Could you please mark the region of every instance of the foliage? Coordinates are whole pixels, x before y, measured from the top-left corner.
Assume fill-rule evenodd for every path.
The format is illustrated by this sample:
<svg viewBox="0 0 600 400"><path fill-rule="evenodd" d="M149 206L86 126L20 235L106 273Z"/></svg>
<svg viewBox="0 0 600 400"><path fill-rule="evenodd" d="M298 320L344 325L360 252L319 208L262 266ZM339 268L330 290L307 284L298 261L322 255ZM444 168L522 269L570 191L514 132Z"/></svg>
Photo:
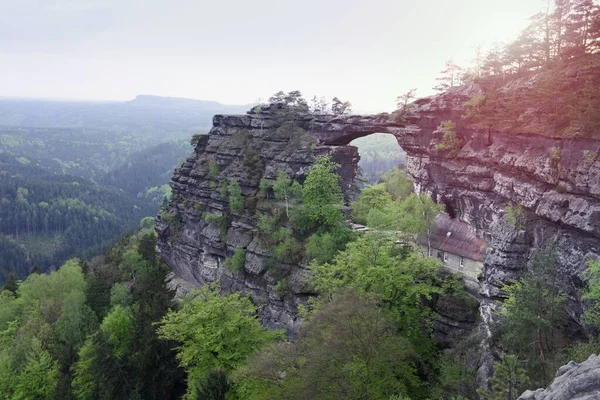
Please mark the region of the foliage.
<svg viewBox="0 0 600 400"><path fill-rule="evenodd" d="M412 89L407 92L397 97L396 102L397 111L396 112L396 117L399 122L405 121L405 117L408 112L412 109L413 105L411 101L415 99L416 95L416 89Z"/></svg>
<svg viewBox="0 0 600 400"><path fill-rule="evenodd" d="M504 217L508 225L515 230L519 230L524 229L525 225L525 221L526 217L524 209L520 203L514 204L510 201L506 208Z"/></svg>
<svg viewBox="0 0 600 400"><path fill-rule="evenodd" d="M239 213L244 210L244 200L242 194L240 185L238 181L234 179L231 179L228 186L229 198L229 203L232 211Z"/></svg>
<svg viewBox="0 0 600 400"><path fill-rule="evenodd" d="M424 194L418 195L413 193L401 202L392 202L388 203L387 207L380 209L376 208L372 208L367 215L367 225L382 231L396 232L410 239L414 239L416 236L423 235L430 236L430 231L435 221L436 216L443 210L443 205L435 203L428 194Z"/></svg>
<svg viewBox="0 0 600 400"><path fill-rule="evenodd" d="M406 173L406 172L399 168L389 171L383 175L383 182L385 186L386 191L390 194L393 200L403 200L409 196L410 194L414 192L413 184Z"/></svg>
<svg viewBox="0 0 600 400"><path fill-rule="evenodd" d="M242 398L253 399L281 398L292 399L325 399L334 398L357 399L388 399L395 394L406 394L415 399L427 397L424 385L418 380L412 345L398 333L392 317L368 297L360 296L354 291L348 290L340 293L314 311L300 333L300 337L294 342L274 345L252 357L245 367L237 373L239 391Z"/></svg>
<svg viewBox="0 0 600 400"><path fill-rule="evenodd" d="M335 96L332 100L331 110L334 115L342 115L351 113L351 103L348 101L342 101L336 97Z"/></svg>
<svg viewBox="0 0 600 400"><path fill-rule="evenodd" d="M272 186L275 198L280 201L285 201L286 214L289 218L290 212L290 206L293 201L298 200L301 195L301 186L297 181L293 181L285 172L279 172L275 181Z"/></svg>
<svg viewBox="0 0 600 400"><path fill-rule="evenodd" d="M365 178L369 184L376 184L382 179L387 171L393 170L406 163L406 154L398 144L396 137L390 134L378 133L370 135L353 140L350 144L357 147L360 156L359 165L359 171Z"/></svg>
<svg viewBox="0 0 600 400"><path fill-rule="evenodd" d="M198 400L226 400L227 398L226 394L232 390L232 383L228 378L226 373L222 370L212 370L198 384L196 387L196 391L195 395Z"/></svg>
<svg viewBox="0 0 600 400"><path fill-rule="evenodd" d="M440 82L433 88L438 91L444 92L452 88L461 84L462 73L462 69L451 60L447 60L445 64L445 68L441 72L442 76L436 79Z"/></svg>
<svg viewBox="0 0 600 400"><path fill-rule="evenodd" d="M435 146L439 150L445 151L449 157L456 157L462 146L462 140L457 136L455 123L452 120L442 121L439 127L443 134L442 141Z"/></svg>
<svg viewBox="0 0 600 400"><path fill-rule="evenodd" d="M504 308L501 313L502 319L502 343L509 349L511 353L526 361L528 375L535 384L542 386L551 378L554 371L551 362L556 356L562 342L561 332L566 320L564 308L566 297L559 287L557 281L557 261L554 247L547 247L537 251L530 263L529 269L520 280L509 286L505 287L508 297L504 303Z"/></svg>
<svg viewBox="0 0 600 400"><path fill-rule="evenodd" d="M351 204L352 212L352 216L355 221L362 224L367 224L367 218L370 211L374 209L379 210L383 210L391 206L392 201L392 197L388 192L384 183L379 184L367 187L361 191L359 198Z"/></svg>
<svg viewBox="0 0 600 400"><path fill-rule="evenodd" d="M100 327L102 333L112 348L115 357L120 358L132 339L133 333L133 316L131 310L120 305L116 305L111 312L104 319Z"/></svg>
<svg viewBox="0 0 600 400"><path fill-rule="evenodd" d="M485 400L516 400L525 390L529 388L530 382L525 370L516 356L512 355L504 355L499 362L494 363L494 373L491 380L491 390L481 390L481 397Z"/></svg>
<svg viewBox="0 0 600 400"><path fill-rule="evenodd" d="M584 292L583 298L590 302L588 307L584 315L584 320L595 327L596 329L600 329L600 261L596 260L588 262L587 268L584 275L588 280L587 288Z"/></svg>
<svg viewBox="0 0 600 400"><path fill-rule="evenodd" d="M264 178L260 180L259 187L259 197L264 198L268 198L269 192L269 191L272 187L272 185L270 181Z"/></svg>
<svg viewBox="0 0 600 400"><path fill-rule="evenodd" d="M268 331L261 327L256 314L256 309L249 299L236 293L221 297L215 288L205 287L185 298L178 311L169 311L162 321L158 331L161 338L180 342L177 353L181 366L187 370L190 382L197 382L213 370L220 369L226 372L240 366L249 355L264 345L281 336L278 331ZM195 396L193 385L189 385L187 391L191 399Z"/></svg>
<svg viewBox="0 0 600 400"><path fill-rule="evenodd" d="M304 211L313 226L323 227L324 229L328 229L337 225L343 220L343 215L339 207L343 204L343 198L339 182L339 177L334 171L340 166L327 157L317 157L316 161L307 174L306 179L302 187L302 196Z"/></svg>
<svg viewBox="0 0 600 400"><path fill-rule="evenodd" d="M426 333L431 331L433 312L426 306L425 301L435 295L451 289L454 281L437 274L440 265L432 258L424 258L417 252L406 255L399 253L392 237L371 233L367 233L355 241L348 244L345 250L337 254L332 262L320 265L314 262L309 265L313 275L311 279L313 287L321 295L330 298L340 289L350 287L365 293L371 293L384 304L388 306L397 322L400 332L411 341L417 353L425 360L432 363L434 356L434 343Z"/></svg>
<svg viewBox="0 0 600 400"><path fill-rule="evenodd" d="M240 271L244 267L245 261L245 251L243 247L238 246L235 250L232 257L225 260L225 267L234 272Z"/></svg>
<svg viewBox="0 0 600 400"><path fill-rule="evenodd" d="M310 260L314 260L318 264L323 264L332 261L336 254L340 251L344 250L346 245L350 242L356 239L356 235L348 228L342 225L340 225L332 230L331 232L318 232L310 236L306 245L306 253Z"/></svg>
<svg viewBox="0 0 600 400"><path fill-rule="evenodd" d="M37 399L41 400L50 398L54 392L58 381L59 373L59 366L51 357L49 352L41 349L39 342L32 353L28 355L25 365L21 373L16 376L14 385L15 385L14 393L11 399L18 400L32 400Z"/></svg>
<svg viewBox="0 0 600 400"><path fill-rule="evenodd" d="M180 233L183 226L181 221L178 215L175 215L172 211L168 210L163 210L160 214L160 219L165 222L166 222L172 234L176 236Z"/></svg>

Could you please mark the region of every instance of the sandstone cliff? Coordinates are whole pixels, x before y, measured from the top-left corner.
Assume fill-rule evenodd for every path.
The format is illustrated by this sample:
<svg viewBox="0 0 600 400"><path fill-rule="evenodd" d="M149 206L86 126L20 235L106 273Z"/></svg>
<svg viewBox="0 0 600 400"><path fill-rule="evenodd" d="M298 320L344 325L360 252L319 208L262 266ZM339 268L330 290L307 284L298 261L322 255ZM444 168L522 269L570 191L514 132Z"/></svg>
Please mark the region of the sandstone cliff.
<svg viewBox="0 0 600 400"><path fill-rule="evenodd" d="M518 277L535 248L555 240L561 267L560 272L561 284L570 296L569 313L575 318L582 312L578 291L583 285L581 274L588 260L600 257L600 140L581 138L560 138L481 131L467 127L462 123L463 105L473 92L473 88L459 88L435 97L419 100L400 124L396 115L359 116L303 115L287 119L273 106L255 110L245 115L214 117L212 130L198 142L195 150L174 174L172 184L174 199L167 207L177 229L159 217L157 224L160 252L175 274L175 281L188 288L216 281L223 292L241 290L250 293L258 304L263 305L261 316L269 326L295 329L297 307L311 295L305 279L309 272L301 265L281 265L288 277L290 295L282 298L274 291L278 279L269 267L269 255L258 239L254 212L265 205L256 199L260 178L274 179L278 171L284 171L301 181L316 155L327 154L343 166L339 171L345 195L350 197L358 160L357 149L348 145L351 140L377 132L393 134L407 154L408 171L414 179L417 190L427 192L445 204L450 215L469 223L488 244L484 273L480 280L481 316L486 327L504 283ZM240 182L247 206L246 210L238 214L230 212L227 200L220 195L221 184L233 177ZM443 135L438 129L440 121L454 120L461 147L452 155L438 147ZM233 273L224 268L224 260L237 247L246 248L244 271ZM510 226L505 219L506 206L510 203L523 205L525 213L520 227ZM213 213L224 213L219 223L205 221L204 215Z"/></svg>

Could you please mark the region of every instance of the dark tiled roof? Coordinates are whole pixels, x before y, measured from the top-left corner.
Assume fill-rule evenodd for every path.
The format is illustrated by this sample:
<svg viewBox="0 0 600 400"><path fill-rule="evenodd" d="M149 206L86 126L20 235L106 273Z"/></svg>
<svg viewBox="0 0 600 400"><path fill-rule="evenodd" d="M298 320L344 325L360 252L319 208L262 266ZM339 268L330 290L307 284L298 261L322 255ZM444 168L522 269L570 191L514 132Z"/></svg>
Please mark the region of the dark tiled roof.
<svg viewBox="0 0 600 400"><path fill-rule="evenodd" d="M431 232L431 247L440 250L474 260L479 261L483 261L485 254L486 246L485 242L477 237L474 233L470 231L467 224L456 219L451 219L447 214L441 213L436 218L434 227ZM424 236L419 238L419 242L427 247L427 237Z"/></svg>

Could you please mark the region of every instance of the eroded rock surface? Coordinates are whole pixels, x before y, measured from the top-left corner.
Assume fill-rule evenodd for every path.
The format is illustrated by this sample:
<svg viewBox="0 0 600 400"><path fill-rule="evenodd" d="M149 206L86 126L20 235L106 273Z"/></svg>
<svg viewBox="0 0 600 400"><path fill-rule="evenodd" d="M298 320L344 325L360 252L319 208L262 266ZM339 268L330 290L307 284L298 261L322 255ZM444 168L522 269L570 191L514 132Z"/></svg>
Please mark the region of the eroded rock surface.
<svg viewBox="0 0 600 400"><path fill-rule="evenodd" d="M595 400L600 399L600 357L596 355L591 355L587 360L581 363L571 362L561 367L557 372L554 381L545 389L539 389L535 391L527 391L520 396L517 400Z"/></svg>
<svg viewBox="0 0 600 400"><path fill-rule="evenodd" d="M472 93L473 88L460 88L432 98L418 100L408 116L399 124L395 115L358 116L304 115L283 119L272 106L245 115L215 116L210 134L202 137L194 151L174 174L172 184L174 199L167 208L180 221L181 229L175 233L164 220L158 219L159 247L163 258L171 267L176 276L192 287L217 281L223 293L238 290L249 293L261 307L261 317L269 326L286 328L293 331L297 323L297 307L312 294L306 282L307 271L303 265L286 265L289 294L282 298L276 294L277 279L269 268L270 253L262 247L257 233L255 213L267 205L256 198L261 177L272 181L280 170L301 181L317 155L329 155L342 166L339 172L344 192L350 198L359 157L356 148L347 145L355 138L377 132L392 133L407 155L407 168L419 191L428 193L445 204L449 214L471 225L489 245L480 282L480 319L487 326L502 294L500 287L520 275L534 250L554 240L560 261L560 283L569 295L568 311L575 319L581 312L579 289L584 285L581 277L587 261L600 257L600 141L587 138L561 138L482 131L466 127L462 122L463 106ZM220 195L221 183L233 178L239 181L248 206L239 215L230 211L228 201ZM453 156L438 148L443 135L438 128L440 121L455 120L457 135L463 143ZM224 268L224 261L238 246L246 249L246 262L242 271L233 273ZM505 214L508 203L521 204L525 214L521 226L515 228L507 223ZM205 215L217 212L227 213L227 220L220 225L206 220ZM456 324L442 316L438 322L446 328ZM218 174L212 177L209 166L212 161L218 165Z"/></svg>

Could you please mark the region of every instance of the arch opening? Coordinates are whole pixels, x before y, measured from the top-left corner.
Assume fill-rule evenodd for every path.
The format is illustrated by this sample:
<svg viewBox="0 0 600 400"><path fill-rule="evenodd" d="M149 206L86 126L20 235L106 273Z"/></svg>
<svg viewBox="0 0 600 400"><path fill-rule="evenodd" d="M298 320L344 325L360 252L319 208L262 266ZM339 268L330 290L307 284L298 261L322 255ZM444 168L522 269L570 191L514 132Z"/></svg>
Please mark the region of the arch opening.
<svg viewBox="0 0 600 400"><path fill-rule="evenodd" d="M349 145L357 148L359 156L359 170L357 178L362 181L363 185L375 184L381 180L386 172L399 168L405 170L406 168L406 153L398 143L396 137L388 133L377 132L364 135L352 140Z"/></svg>

